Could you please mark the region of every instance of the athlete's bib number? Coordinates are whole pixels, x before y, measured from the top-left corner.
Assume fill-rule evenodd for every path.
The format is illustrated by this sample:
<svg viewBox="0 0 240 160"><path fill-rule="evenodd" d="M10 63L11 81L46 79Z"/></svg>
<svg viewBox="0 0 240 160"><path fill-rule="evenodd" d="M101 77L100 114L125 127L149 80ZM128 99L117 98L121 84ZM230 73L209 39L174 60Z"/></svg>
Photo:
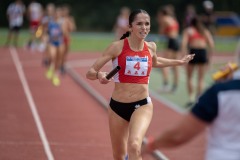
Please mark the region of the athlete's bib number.
<svg viewBox="0 0 240 160"><path fill-rule="evenodd" d="M136 56L132 57L131 56L127 56L126 59L126 64L125 75L138 76L145 76L147 75L148 67L148 57L140 57Z"/></svg>

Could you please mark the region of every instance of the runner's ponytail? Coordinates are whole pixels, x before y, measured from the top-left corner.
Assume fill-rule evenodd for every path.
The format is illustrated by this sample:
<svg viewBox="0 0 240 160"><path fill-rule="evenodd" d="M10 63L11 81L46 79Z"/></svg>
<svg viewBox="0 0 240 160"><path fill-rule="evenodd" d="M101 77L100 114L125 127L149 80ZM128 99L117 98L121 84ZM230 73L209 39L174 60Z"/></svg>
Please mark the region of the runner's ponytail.
<svg viewBox="0 0 240 160"><path fill-rule="evenodd" d="M121 40L127 38L125 37L129 37L130 33L128 30L125 34L124 33L120 39Z"/></svg>

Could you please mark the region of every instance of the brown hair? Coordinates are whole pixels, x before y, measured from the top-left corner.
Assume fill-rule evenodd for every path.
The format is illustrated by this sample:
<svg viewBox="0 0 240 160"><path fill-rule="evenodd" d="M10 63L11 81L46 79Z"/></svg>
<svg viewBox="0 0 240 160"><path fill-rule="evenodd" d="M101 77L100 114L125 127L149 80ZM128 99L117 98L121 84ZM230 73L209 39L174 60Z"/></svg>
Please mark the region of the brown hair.
<svg viewBox="0 0 240 160"><path fill-rule="evenodd" d="M135 20L136 15L140 14L138 13L143 13L149 15L145 10L139 9L135 9L137 10L133 10L129 16L129 26L131 26L133 21ZM120 40L125 38L128 37L129 37L130 33L128 30L125 34L123 34L121 38L120 39Z"/></svg>
<svg viewBox="0 0 240 160"><path fill-rule="evenodd" d="M190 26L192 26L197 29L197 31L203 35L205 35L205 31L204 33L205 29L205 28L203 24L202 23L202 22L199 17L195 16L194 19L193 17L190 23Z"/></svg>

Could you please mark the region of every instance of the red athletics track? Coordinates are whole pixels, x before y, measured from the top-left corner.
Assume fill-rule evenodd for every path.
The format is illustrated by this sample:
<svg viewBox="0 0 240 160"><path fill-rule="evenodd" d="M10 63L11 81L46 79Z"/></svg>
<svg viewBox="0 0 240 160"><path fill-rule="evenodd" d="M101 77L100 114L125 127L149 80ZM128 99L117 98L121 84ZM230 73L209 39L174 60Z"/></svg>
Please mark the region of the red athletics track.
<svg viewBox="0 0 240 160"><path fill-rule="evenodd" d="M148 132L147 134L150 135L156 135L166 128L169 125L176 122L181 116L180 114L166 106L166 105L162 103L158 100L152 97L153 103L155 107L154 108L154 114L153 119ZM204 150L205 134L202 134L199 136L191 142L184 146L174 149L166 150L162 150L163 152L169 159L174 160L203 160ZM92 58L99 56L98 54L93 55L93 54L76 54L70 58L69 62L69 66L73 67L74 71L78 73L82 78L84 78L86 72L89 67L94 61ZM113 89L113 85L112 83L107 85L101 85L96 81L94 81L86 80L86 82L105 98L108 100L111 95L112 87ZM105 67L105 71L110 71L111 69L111 65L107 65L109 66Z"/></svg>
<svg viewBox="0 0 240 160"><path fill-rule="evenodd" d="M163 153L169 158L173 160L202 160L204 157L205 132L201 134L191 142L183 146L179 147L175 149L167 150L163 150ZM154 112L153 120L148 131L148 135L156 135L169 125L176 122L177 120L181 118L181 114L180 114L166 106L166 104L164 104L158 100L153 98L155 96L152 96L153 102L155 107ZM99 54L74 54L69 60L69 64L74 72L78 73L83 80L86 72L90 65L94 62L95 58L99 56ZM113 83L106 85L99 85L98 81L93 81L85 80L97 93L101 94L103 98L104 98L108 101L109 97L111 96L111 92L113 88ZM215 56L213 60L218 63L223 62L232 61L233 59L232 55L229 56L218 54L218 56ZM111 71L111 65L109 65L102 70Z"/></svg>
<svg viewBox="0 0 240 160"><path fill-rule="evenodd" d="M33 54L18 48L17 54L23 67L23 69L30 92L39 116L50 148L50 152L56 160L94 160L99 159L108 160L112 159L106 113L92 97L81 88L67 75L62 78L62 85L59 87L54 87L44 76L44 69L41 65L41 54ZM52 158L47 157L47 151L44 150L44 146L38 130L29 104L17 71L15 66L9 49L5 48L1 48L0 53L0 68L1 72L0 85L0 134L0 160L46 160Z"/></svg>
<svg viewBox="0 0 240 160"><path fill-rule="evenodd" d="M93 160L97 159L110 160L112 159L108 128L107 116L106 112L96 100L80 87L67 75L62 78L62 85L59 87L54 87L44 76L45 69L41 65L41 54L33 54L28 51L22 49L12 50L11 51L7 48L0 48L0 68L1 72L0 77L0 142L0 160L42 160L51 159L51 155L55 160ZM160 132L170 124L175 122L180 118L180 114L170 109L152 97L155 108L153 120L150 127L148 134L155 135ZM170 159L185 160L202 160L204 149L204 133L185 146L170 150L163 151ZM96 58L98 54L69 54L69 64L79 64L79 68L75 65L74 69L80 76L84 77L92 58ZM113 84L105 85L99 85L97 81L93 82L85 80L92 86L108 101ZM24 86L24 78L20 78L18 73L22 71L26 81ZM37 112L38 118L34 114L31 108L35 108ZM40 126L35 123L39 117ZM18 67L15 66L17 62L19 57L19 61ZM154 159L149 156L144 159ZM90 61L81 61L90 59ZM22 69L19 65L22 65Z"/></svg>

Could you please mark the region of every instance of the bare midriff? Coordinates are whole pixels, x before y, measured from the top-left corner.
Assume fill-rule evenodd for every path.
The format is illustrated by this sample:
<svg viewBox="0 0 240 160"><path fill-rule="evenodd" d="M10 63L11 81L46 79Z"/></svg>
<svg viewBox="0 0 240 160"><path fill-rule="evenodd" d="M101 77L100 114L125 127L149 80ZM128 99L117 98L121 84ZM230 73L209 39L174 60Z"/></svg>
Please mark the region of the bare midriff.
<svg viewBox="0 0 240 160"><path fill-rule="evenodd" d="M113 99L120 102L127 103L138 101L143 99L149 96L148 88L148 84L144 84L126 83L115 83L115 87L112 96Z"/></svg>
<svg viewBox="0 0 240 160"><path fill-rule="evenodd" d="M191 40L193 41L189 42L189 47L192 48L205 49L207 46L207 44L205 40L197 39L195 40Z"/></svg>

